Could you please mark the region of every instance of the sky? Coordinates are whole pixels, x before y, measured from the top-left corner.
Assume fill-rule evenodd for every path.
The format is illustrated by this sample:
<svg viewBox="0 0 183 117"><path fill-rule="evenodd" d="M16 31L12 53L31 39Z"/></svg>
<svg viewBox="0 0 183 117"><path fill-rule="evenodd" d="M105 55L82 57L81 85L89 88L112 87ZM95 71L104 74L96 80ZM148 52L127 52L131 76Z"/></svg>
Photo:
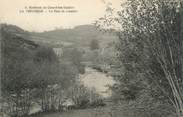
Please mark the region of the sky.
<svg viewBox="0 0 183 117"><path fill-rule="evenodd" d="M11 24L16 25L26 30L31 31L39 31L39 32L43 31L52 30L56 28L71 28L78 25L92 24L93 23L99 18L103 16L104 16L106 7L109 2L111 2L113 7L118 8L120 7L120 4L121 0L0 0L0 22L3 23ZM73 9L78 11L74 13L20 13L20 10L25 9L25 7L29 7L31 6L42 6L40 7L47 6L45 7L52 6L71 6L75 8Z"/></svg>

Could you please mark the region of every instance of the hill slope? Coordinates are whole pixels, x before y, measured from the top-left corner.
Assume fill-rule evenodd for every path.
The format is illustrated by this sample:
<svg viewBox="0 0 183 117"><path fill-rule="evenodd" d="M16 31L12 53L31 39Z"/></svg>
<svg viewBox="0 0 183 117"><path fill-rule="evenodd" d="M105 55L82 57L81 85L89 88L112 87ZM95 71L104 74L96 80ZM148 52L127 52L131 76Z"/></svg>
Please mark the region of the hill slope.
<svg viewBox="0 0 183 117"><path fill-rule="evenodd" d="M78 26L72 29L58 29L50 31L48 31L40 33L33 33L31 34L33 39L36 41L42 41L50 43L55 43L55 42L59 43L64 43L64 42L69 44L73 44L77 46L88 46L90 44L91 40L95 39L99 40L100 43L107 43L115 40L116 37L114 35L105 33L105 34L96 29L95 26L91 25L80 25L82 26Z"/></svg>

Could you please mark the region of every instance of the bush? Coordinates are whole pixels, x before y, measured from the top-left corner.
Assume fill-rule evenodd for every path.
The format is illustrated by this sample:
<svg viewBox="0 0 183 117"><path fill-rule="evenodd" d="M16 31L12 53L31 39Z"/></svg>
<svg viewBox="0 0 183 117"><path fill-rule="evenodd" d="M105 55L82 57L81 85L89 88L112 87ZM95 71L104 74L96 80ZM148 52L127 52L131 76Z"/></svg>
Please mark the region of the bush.
<svg viewBox="0 0 183 117"><path fill-rule="evenodd" d="M169 116L173 117L174 113L175 113L173 108L169 103L165 101L166 102L159 101L155 99L154 99L146 92L147 93L143 93L143 95L139 96L136 100L124 101L118 102L118 104L113 104L116 105L112 108L113 112L112 112L115 117L120 117L121 115L125 117L165 117Z"/></svg>
<svg viewBox="0 0 183 117"><path fill-rule="evenodd" d="M94 101L90 103L90 107L95 107L93 108L97 107L101 107L106 106L106 105L102 99L98 99L94 100Z"/></svg>

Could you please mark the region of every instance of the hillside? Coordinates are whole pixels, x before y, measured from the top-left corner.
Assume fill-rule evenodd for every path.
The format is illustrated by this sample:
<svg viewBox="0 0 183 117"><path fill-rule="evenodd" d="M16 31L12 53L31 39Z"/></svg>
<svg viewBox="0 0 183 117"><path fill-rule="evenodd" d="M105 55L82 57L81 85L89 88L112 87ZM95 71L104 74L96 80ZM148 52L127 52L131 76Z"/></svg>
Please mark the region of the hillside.
<svg viewBox="0 0 183 117"><path fill-rule="evenodd" d="M23 37L25 39L34 41L35 43L43 45L44 44L48 46L55 47L71 46L82 47L88 47L91 41L91 40L95 39L98 40L101 46L101 47L108 46L106 45L116 40L116 37L111 33L104 33L98 30L95 26L91 25L85 25L77 26L71 29L57 29L49 31L41 32L29 32L22 29L17 26L13 25L7 25L3 24L0 26L5 27L6 27L7 32L9 32L15 35Z"/></svg>
<svg viewBox="0 0 183 117"><path fill-rule="evenodd" d="M80 25L82 26L78 26L72 29L58 29L50 31L47 31L39 33L31 33L32 37L32 39L36 41L40 41L48 43L60 43L58 42L69 45L75 44L73 45L77 46L88 46L90 44L91 40L95 39L99 40L100 44L110 43L110 42L114 41L116 37L115 36L111 34L103 33L101 31L97 30L95 26L91 25Z"/></svg>

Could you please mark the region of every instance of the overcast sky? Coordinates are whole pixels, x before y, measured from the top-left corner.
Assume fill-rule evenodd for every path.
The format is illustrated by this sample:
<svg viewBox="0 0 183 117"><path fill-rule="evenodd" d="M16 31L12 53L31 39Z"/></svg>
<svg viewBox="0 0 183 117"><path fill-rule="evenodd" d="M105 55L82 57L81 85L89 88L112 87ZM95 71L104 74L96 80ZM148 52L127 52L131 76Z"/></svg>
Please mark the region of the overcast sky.
<svg viewBox="0 0 183 117"><path fill-rule="evenodd" d="M90 24L94 22L96 20L104 15L105 13L106 3L111 2L114 7L119 8L120 4L119 4L121 0L1 0L0 3L0 22L5 23L17 25L26 30L33 31L40 31L51 30L57 27L70 28L79 25ZM42 14L36 13L19 13L19 10L23 9L26 6L74 6L77 11L79 12L75 13L40 13Z"/></svg>

